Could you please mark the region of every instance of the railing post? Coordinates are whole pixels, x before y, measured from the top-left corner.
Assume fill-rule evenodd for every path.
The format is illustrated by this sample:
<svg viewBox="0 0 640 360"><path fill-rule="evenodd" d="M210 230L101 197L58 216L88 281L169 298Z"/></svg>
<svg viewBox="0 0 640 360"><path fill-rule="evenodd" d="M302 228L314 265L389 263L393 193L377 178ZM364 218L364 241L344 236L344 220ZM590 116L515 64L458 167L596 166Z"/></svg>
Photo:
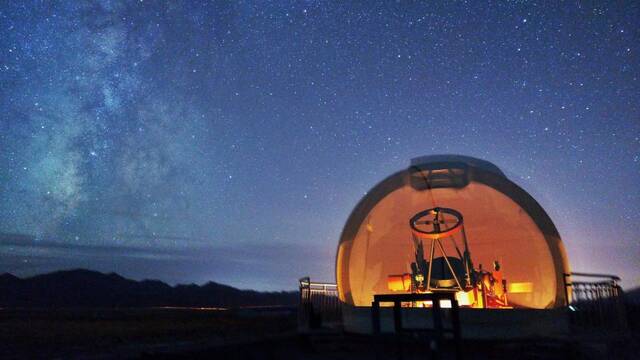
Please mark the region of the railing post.
<svg viewBox="0 0 640 360"><path fill-rule="evenodd" d="M393 313L394 315L394 327L396 334L399 334L402 330L402 319L401 306L401 302L397 300L394 303Z"/></svg>
<svg viewBox="0 0 640 360"><path fill-rule="evenodd" d="M310 286L310 277L304 277L299 280L299 290L300 294L299 298L298 321L298 326L306 329L310 327L311 313L312 310L310 302L311 301Z"/></svg>
<svg viewBox="0 0 640 360"><path fill-rule="evenodd" d="M563 280L564 286L565 298L566 306L569 306L571 303L569 298L569 294L568 287L572 284L568 284L567 282L567 279L570 275L571 274L563 273Z"/></svg>
<svg viewBox="0 0 640 360"><path fill-rule="evenodd" d="M460 326L459 311L459 304L454 294L451 299L452 305L452 320L454 343L455 349L456 359L461 360L462 358L461 330Z"/></svg>
<svg viewBox="0 0 640 360"><path fill-rule="evenodd" d="M374 297L374 301L372 303L372 308L371 312L372 320L372 328L373 334L377 334L376 335L380 333L380 312L379 303Z"/></svg>
<svg viewBox="0 0 640 360"><path fill-rule="evenodd" d="M432 306L434 325L435 330L436 334L436 339L433 357L435 359L440 359L440 353L443 341L443 327L441 315L441 309L440 304L441 296L434 296L432 302Z"/></svg>

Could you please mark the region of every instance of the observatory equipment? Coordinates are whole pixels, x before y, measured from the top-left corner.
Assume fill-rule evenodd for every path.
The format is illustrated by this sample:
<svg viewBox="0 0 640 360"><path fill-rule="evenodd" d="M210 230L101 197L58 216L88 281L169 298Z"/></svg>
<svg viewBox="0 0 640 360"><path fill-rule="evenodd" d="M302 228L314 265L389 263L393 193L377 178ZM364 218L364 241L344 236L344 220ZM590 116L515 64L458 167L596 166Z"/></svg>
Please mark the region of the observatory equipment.
<svg viewBox="0 0 640 360"><path fill-rule="evenodd" d="M415 261L411 263L411 274L393 275L388 276L388 284L389 290L417 293L440 292L456 292L457 299L461 306L466 306L480 308L509 308L506 294L507 290L506 280L502 279L502 275L498 261L494 261L494 272L489 272L474 268L464 228L463 217L459 212L453 209L436 207L419 212L412 217L409 222L411 229L412 240L415 247ZM444 243L455 249L455 253L451 256L446 252ZM425 259L424 248L425 240L429 245L429 256ZM397 285L402 278L402 286Z"/></svg>
<svg viewBox="0 0 640 360"><path fill-rule="evenodd" d="M502 322L522 323L535 316L534 332L544 333L565 324L555 318L556 310L566 305L567 295L564 285L564 274L569 272L567 259L558 231L542 207L524 190L506 177L501 170L489 162L465 156L439 155L413 159L409 167L388 177L371 189L357 205L349 217L341 235L336 258L336 272L338 295L342 304L344 327L350 331L369 332L369 311L374 295L396 293L455 292L461 308L461 320L468 333L473 323ZM408 320L425 316L409 314L431 305L417 302L403 304Z"/></svg>

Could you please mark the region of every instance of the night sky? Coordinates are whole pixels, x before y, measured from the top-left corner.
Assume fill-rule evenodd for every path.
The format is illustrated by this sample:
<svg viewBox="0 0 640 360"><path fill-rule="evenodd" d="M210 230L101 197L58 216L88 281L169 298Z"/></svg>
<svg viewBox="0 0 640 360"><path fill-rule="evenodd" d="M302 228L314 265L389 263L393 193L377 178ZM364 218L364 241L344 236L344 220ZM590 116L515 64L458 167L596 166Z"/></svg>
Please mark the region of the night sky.
<svg viewBox="0 0 640 360"><path fill-rule="evenodd" d="M547 211L562 235L573 270L619 274L626 288L640 285L640 12L639 3L586 5L571 1L549 6L531 2L444 2L440 4L299 1L231 2L82 1L54 2L5 1L0 6L0 270L26 276L58 269L84 267L140 279L156 278L173 283L216 281L239 287L266 290L294 289L298 278L307 274L318 280L334 281L335 252L340 233L350 212L365 192L391 173L407 167L412 156L447 153L469 155L491 161L536 198Z"/></svg>

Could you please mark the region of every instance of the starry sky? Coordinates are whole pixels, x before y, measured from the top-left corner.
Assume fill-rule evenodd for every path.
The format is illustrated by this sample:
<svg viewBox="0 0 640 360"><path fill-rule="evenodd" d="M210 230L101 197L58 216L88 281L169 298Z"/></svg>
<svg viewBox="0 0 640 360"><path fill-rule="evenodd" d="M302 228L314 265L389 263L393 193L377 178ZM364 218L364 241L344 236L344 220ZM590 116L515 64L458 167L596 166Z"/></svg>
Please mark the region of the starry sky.
<svg viewBox="0 0 640 360"><path fill-rule="evenodd" d="M239 287L263 290L295 289L297 279L305 274L319 280L334 281L334 259L339 235L350 212L366 191L391 173L406 167L414 156L448 153L464 154L491 161L538 200L560 229L573 270L619 274L626 288L640 286L640 28L639 3L569 2L545 4L534 2L422 2L219 1L13 1L0 4L0 270L24 276L59 269L84 267L140 279L157 278L172 283L216 281Z"/></svg>

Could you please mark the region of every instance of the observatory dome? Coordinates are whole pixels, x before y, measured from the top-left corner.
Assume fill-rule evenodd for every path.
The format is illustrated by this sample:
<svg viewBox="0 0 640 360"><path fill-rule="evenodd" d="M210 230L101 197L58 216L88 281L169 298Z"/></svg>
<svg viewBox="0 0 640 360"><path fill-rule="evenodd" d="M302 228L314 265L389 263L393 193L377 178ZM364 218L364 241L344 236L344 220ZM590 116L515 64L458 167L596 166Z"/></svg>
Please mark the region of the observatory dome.
<svg viewBox="0 0 640 360"><path fill-rule="evenodd" d="M506 177L498 167L486 161L470 157L453 155L438 155L413 159L409 167L389 176L368 192L351 213L341 235L336 258L336 275L340 300L347 305L370 306L374 295L398 291L412 291L418 278L424 284L428 268L427 292L438 286L453 286L458 282L458 289L470 292L473 287L485 289L483 281L489 286L496 286L496 302L504 307L515 308L546 309L564 306L566 299L562 275L569 272L567 259L558 231L545 211L527 192ZM416 238L411 223L420 214L434 214L433 220L423 220L422 224L437 223L446 228L448 222L458 221L465 226L454 236L442 230L442 236ZM449 213L458 216L458 220L438 219L440 209L450 209ZM447 269L460 275L447 284ZM483 305L471 307L487 307L486 294Z"/></svg>

